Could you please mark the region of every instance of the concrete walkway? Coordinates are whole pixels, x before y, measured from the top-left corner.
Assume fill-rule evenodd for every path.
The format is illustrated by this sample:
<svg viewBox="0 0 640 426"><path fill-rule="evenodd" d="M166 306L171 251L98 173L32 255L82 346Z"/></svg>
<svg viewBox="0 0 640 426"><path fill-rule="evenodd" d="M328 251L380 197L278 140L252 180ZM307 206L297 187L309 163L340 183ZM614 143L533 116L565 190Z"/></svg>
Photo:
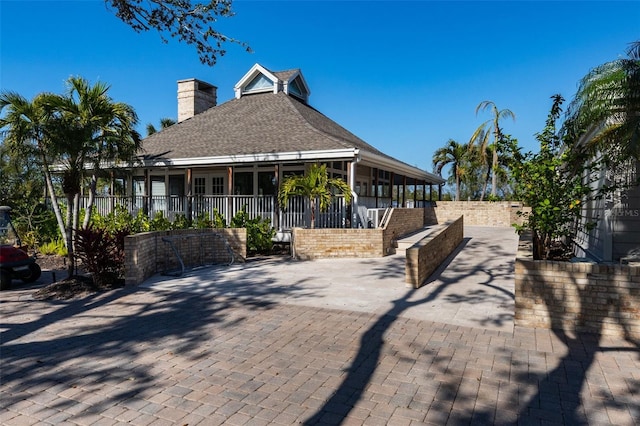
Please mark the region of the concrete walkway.
<svg viewBox="0 0 640 426"><path fill-rule="evenodd" d="M512 272L515 243L510 229L468 228L464 247L426 287L416 290L404 288L402 263L393 257L380 260L249 263L245 268L209 269L178 279L159 278L139 288L114 291L69 302L39 302L31 299L31 290L17 288L0 294L1 341L0 424L30 424L241 425L286 424L404 425L415 424L604 424L631 425L640 423L640 349L634 343L592 335L565 336L548 331L513 327Z"/></svg>

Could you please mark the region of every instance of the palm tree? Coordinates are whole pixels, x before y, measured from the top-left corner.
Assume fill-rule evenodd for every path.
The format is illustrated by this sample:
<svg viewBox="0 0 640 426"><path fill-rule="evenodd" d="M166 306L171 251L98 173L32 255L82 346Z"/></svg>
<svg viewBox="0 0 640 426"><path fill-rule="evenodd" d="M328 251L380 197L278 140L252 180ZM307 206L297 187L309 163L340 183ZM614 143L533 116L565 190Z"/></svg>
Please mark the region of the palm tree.
<svg viewBox="0 0 640 426"><path fill-rule="evenodd" d="M623 163L630 158L640 159L640 39L630 44L627 53L628 57L608 62L592 69L581 81L574 99L567 110L567 118L563 127L563 135L575 144L585 135L589 136L586 148L591 152L602 152L613 165Z"/></svg>
<svg viewBox="0 0 640 426"><path fill-rule="evenodd" d="M86 210L83 228L88 226L95 198L97 175L104 164L130 160L140 148L140 136L134 128L138 121L135 111L128 104L113 102L107 93L110 86L99 82L92 86L86 79L79 77L72 77L67 81L68 89L64 95L54 97L49 101L57 113L56 142L53 148L59 155L65 169L63 173L63 191L67 197L68 205L66 229L67 245L70 263L70 273L73 273L74 255L72 246L74 230L78 228L79 220L79 196L82 183L82 176L86 166L91 166L90 198Z"/></svg>
<svg viewBox="0 0 640 426"><path fill-rule="evenodd" d="M42 171L47 189L58 224L59 229L62 236L66 234L64 222L54 188L49 167L55 159L51 157L51 148L54 143L52 136L55 119L54 113L50 106L50 101L53 95L44 93L37 95L30 101L15 92L5 91L0 94L0 112L7 112L0 120L0 129L6 129L5 142L10 150L24 154L31 155L39 161L39 165Z"/></svg>
<svg viewBox="0 0 640 426"><path fill-rule="evenodd" d="M176 121L170 118L160 118L160 130L163 130L177 123L176 122ZM158 131L152 123L148 123L146 127L147 135L148 136L152 135Z"/></svg>
<svg viewBox="0 0 640 426"><path fill-rule="evenodd" d="M351 201L351 190L348 184L341 179L328 177L327 168L326 164L313 164L304 176L297 175L288 177L281 183L278 195L279 204L282 208L286 207L290 196L296 195L305 197L309 200L311 209L311 228L315 228L315 220L316 204L319 200L319 207L320 211L325 211L329 208L334 190L343 195L347 204Z"/></svg>
<svg viewBox="0 0 640 426"><path fill-rule="evenodd" d="M435 172L441 176L442 176L442 169L447 165L451 164L451 174L455 177L456 187L456 195L455 200L460 201L460 180L464 175L465 171L463 163L467 157L469 150L467 146L461 144L450 138L445 146L435 151L432 159Z"/></svg>
<svg viewBox="0 0 640 426"><path fill-rule="evenodd" d="M496 171L498 167L498 143L501 137L501 130L499 125L500 119L511 118L515 121L515 114L508 109L499 110L494 102L490 101L482 101L476 108L476 115L481 111L491 109L493 117L480 125L473 134L470 141L470 146L477 142L481 145L481 150L485 149L488 143L488 133L493 131L494 140L491 146L492 154L492 185L491 194L494 198L497 193L497 175Z"/></svg>

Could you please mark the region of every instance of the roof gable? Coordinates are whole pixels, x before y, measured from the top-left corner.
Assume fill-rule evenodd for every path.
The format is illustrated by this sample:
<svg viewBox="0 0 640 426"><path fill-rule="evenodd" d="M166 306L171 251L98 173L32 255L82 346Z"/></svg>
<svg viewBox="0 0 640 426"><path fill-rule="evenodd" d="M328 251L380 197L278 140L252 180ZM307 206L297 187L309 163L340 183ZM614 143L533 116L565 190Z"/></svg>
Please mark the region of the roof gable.
<svg viewBox="0 0 640 426"><path fill-rule="evenodd" d="M261 65L256 63L238 82L234 87L235 97L238 99L245 95L270 92L276 94L280 92L293 96L306 103L310 94L309 88L299 69L275 72L269 70Z"/></svg>

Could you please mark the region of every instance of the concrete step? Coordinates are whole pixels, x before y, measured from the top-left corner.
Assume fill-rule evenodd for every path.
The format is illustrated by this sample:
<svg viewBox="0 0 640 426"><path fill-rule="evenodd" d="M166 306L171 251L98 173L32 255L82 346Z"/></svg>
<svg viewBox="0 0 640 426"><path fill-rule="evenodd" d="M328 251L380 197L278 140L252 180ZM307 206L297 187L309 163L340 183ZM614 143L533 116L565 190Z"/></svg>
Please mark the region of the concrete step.
<svg viewBox="0 0 640 426"><path fill-rule="evenodd" d="M396 255L406 256L406 250L412 246L430 233L434 227L434 225L430 225L423 228L411 234L406 235L398 239L397 242Z"/></svg>

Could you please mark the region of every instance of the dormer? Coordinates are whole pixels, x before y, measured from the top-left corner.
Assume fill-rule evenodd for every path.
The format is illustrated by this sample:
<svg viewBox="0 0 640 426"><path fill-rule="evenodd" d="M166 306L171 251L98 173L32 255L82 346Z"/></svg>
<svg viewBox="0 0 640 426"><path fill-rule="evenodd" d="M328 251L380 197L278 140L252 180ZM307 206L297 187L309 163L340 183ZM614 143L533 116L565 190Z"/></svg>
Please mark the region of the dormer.
<svg viewBox="0 0 640 426"><path fill-rule="evenodd" d="M310 91L306 82L299 69L276 72L272 72L259 64L255 64L234 87L235 97L238 99L243 96L258 93L270 92L275 94L281 92L294 97L306 103L310 94Z"/></svg>

